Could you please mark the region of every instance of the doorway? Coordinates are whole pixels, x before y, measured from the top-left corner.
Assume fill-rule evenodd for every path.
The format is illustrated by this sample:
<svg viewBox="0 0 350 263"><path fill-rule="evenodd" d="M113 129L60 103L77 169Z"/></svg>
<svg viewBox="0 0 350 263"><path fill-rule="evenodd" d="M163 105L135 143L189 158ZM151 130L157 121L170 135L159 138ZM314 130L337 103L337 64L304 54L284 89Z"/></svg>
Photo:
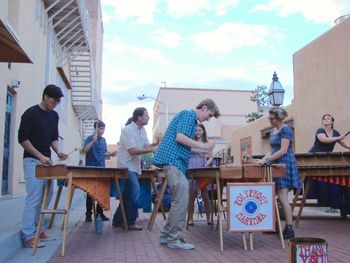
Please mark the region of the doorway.
<svg viewBox="0 0 350 263"><path fill-rule="evenodd" d="M14 98L12 93L8 91L7 93L6 100L6 107L4 131L4 137L3 158L2 180L2 186L1 193L2 195L6 195L10 193L9 188L9 183L11 178L10 174L11 170L9 169L10 165L10 146L11 124L13 109L13 102Z"/></svg>

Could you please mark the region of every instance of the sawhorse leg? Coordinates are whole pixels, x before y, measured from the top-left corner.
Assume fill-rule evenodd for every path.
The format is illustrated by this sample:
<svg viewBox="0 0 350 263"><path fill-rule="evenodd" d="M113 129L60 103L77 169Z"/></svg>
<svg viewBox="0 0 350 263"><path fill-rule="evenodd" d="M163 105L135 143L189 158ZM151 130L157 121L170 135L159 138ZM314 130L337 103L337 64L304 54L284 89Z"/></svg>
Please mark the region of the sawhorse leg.
<svg viewBox="0 0 350 263"><path fill-rule="evenodd" d="M285 249L285 245L283 237L281 222L280 217L278 205L277 198L277 196L274 201L275 208L277 221L278 229L278 231L279 237L281 241L281 245L282 249Z"/></svg>
<svg viewBox="0 0 350 263"><path fill-rule="evenodd" d="M63 186L59 186L57 192L56 197L53 208L54 209L56 210L58 206L60 198L62 191ZM52 214L49 222L48 228L51 229L53 225L55 217L56 214Z"/></svg>
<svg viewBox="0 0 350 263"><path fill-rule="evenodd" d="M155 179L151 174L150 178L152 187L155 193L157 198L158 198L159 193L156 186L155 181ZM160 204L160 207L164 220L166 220L166 217L164 208L162 204L162 201Z"/></svg>
<svg viewBox="0 0 350 263"><path fill-rule="evenodd" d="M296 207L298 199L299 199L299 196L301 192L301 189L297 189L297 190L293 199L293 202L291 208L292 212L293 212L295 207ZM305 185L305 178L307 178L303 175L301 175L301 179L302 185Z"/></svg>
<svg viewBox="0 0 350 263"><path fill-rule="evenodd" d="M39 240L41 229L44 219L44 215L43 211L44 211L47 200L48 193L51 186L52 180L48 180L45 187L43 195L41 207L39 221L36 232L34 244L31 255L34 256L36 251Z"/></svg>
<svg viewBox="0 0 350 263"><path fill-rule="evenodd" d="M66 211L69 211L71 207L72 200L74 195L75 189L74 185L72 185L71 190L71 194L69 198L70 198L69 201L69 207L67 208L68 210ZM64 219L61 226L61 230L63 231L64 227Z"/></svg>
<svg viewBox="0 0 350 263"><path fill-rule="evenodd" d="M306 203L307 196L311 185L311 181L310 181L305 178L304 183L305 181L305 186L303 196L298 213L295 223L295 227L298 227L302 212L304 207Z"/></svg>
<svg viewBox="0 0 350 263"><path fill-rule="evenodd" d="M221 252L223 252L223 228L222 223L221 212L224 211L223 206L222 208L221 195L221 186L219 176L219 174L216 174L216 185L217 191L218 209L218 213L219 231L220 249ZM213 218L212 220L212 227L213 225Z"/></svg>
<svg viewBox="0 0 350 263"><path fill-rule="evenodd" d="M158 212L158 210L162 201L167 184L167 180L168 179L164 178L161 189L157 198L159 198L158 199L154 207L153 208L150 219L149 220L148 225L147 227L149 231L151 231L153 227L154 222Z"/></svg>
<svg viewBox="0 0 350 263"><path fill-rule="evenodd" d="M120 188L119 178L117 176L114 178L116 186L117 194L119 197L119 203L123 220L124 225L124 229L127 231L128 231L128 227L127 220L125 212L124 203L123 204L122 194Z"/></svg>
<svg viewBox="0 0 350 263"><path fill-rule="evenodd" d="M57 209L58 204L60 201L62 190L63 186L59 186L57 190L57 192L55 202L53 206L53 209ZM49 224L49 228L52 228L53 224L54 223L56 214L52 214L50 220Z"/></svg>
<svg viewBox="0 0 350 263"><path fill-rule="evenodd" d="M187 213L187 217L186 230L189 230L189 211L190 203L194 188L194 178L192 178L191 181L191 186L189 188L189 199Z"/></svg>
<svg viewBox="0 0 350 263"><path fill-rule="evenodd" d="M72 196L72 175L70 172L68 175L67 191L66 198L66 207L67 211L65 215L64 214L63 231L63 239L62 243L61 256L64 256L67 243L68 221L69 223L69 212Z"/></svg>

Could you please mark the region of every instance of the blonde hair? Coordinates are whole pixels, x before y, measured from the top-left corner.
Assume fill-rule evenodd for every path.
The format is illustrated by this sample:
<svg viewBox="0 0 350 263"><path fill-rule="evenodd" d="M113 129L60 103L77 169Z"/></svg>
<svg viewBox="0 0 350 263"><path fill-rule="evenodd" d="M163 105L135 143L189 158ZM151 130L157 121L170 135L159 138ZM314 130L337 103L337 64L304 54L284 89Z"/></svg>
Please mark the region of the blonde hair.
<svg viewBox="0 0 350 263"><path fill-rule="evenodd" d="M288 115L287 111L284 108L276 106L269 109L269 114L275 115L274 116L275 118L279 120L281 120L285 119Z"/></svg>
<svg viewBox="0 0 350 263"><path fill-rule="evenodd" d="M213 116L216 118L220 117L220 115L221 115L217 106L215 102L211 99L204 99L206 100L202 100L197 106L196 109L200 109L204 106L206 106L208 110L213 112Z"/></svg>

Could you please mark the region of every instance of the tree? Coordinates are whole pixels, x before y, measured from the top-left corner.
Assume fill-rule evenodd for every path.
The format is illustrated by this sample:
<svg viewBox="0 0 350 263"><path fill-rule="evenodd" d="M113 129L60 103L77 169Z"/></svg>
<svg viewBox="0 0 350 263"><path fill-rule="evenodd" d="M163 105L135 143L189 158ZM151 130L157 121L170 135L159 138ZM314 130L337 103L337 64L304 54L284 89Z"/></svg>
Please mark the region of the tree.
<svg viewBox="0 0 350 263"><path fill-rule="evenodd" d="M268 95L268 88L264 85L260 85L262 86L256 86L258 87L254 90L253 95L250 100L257 103L257 111L255 112L250 113L244 117L248 118L247 119L247 123L253 122L255 120L263 116L264 111L270 107L271 106Z"/></svg>

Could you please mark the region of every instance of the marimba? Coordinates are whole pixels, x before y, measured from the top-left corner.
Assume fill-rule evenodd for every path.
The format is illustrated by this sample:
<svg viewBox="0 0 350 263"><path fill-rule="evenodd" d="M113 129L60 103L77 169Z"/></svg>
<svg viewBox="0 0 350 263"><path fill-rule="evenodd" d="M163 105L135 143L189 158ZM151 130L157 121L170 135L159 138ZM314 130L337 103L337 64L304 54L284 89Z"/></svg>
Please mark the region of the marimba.
<svg viewBox="0 0 350 263"><path fill-rule="evenodd" d="M45 214L64 214L63 233L63 238L61 254L63 257L65 254L65 249L67 242L67 231L69 215L69 211L74 187L79 188L88 193L92 199L97 201L100 206L107 210L110 210L110 187L111 179L114 179L116 185L116 189L119 196L120 205L124 224L127 230L127 223L120 188L119 179L127 179L128 168L110 168L98 167L76 166L67 166L62 164L53 166L37 165L36 168L36 178L40 179L49 180L49 182L45 188L41 206L39 223L38 224L35 239L35 243L33 247L32 255L35 254L39 238L39 234L42 226ZM65 209L45 209L45 206L52 178L53 179L59 179L64 180L67 184L67 188L66 205Z"/></svg>
<svg viewBox="0 0 350 263"><path fill-rule="evenodd" d="M219 209L218 218L220 246L220 250L223 251L223 231L221 215L220 213L226 211L226 207L223 207L222 202L221 194L222 188L222 184L229 182L272 182L273 178L279 178L285 176L285 165L275 164L271 166L263 166L256 164L245 164L241 166L235 166L231 167L223 166L211 168L189 168L188 173L190 178L198 181L198 186L203 179L207 184L209 183L216 184L217 197L218 201ZM277 207L276 208L277 217L279 225L279 232L281 241L281 245L283 249L285 248L283 238L281 226L279 218L279 212ZM192 189L190 189L190 194L192 193ZM277 206L277 201L275 204ZM245 238L244 243L245 245Z"/></svg>
<svg viewBox="0 0 350 263"><path fill-rule="evenodd" d="M332 183L350 187L350 152L333 152L329 153L308 153L296 154L297 163L302 182L304 183L304 190L302 198L301 197L300 207L296 220L295 225L298 226L304 206L306 205L306 201L310 186L310 180L316 180L323 181L328 183ZM300 189L296 192L292 206L292 210L297 205L297 201L300 201L299 195L301 191Z"/></svg>

